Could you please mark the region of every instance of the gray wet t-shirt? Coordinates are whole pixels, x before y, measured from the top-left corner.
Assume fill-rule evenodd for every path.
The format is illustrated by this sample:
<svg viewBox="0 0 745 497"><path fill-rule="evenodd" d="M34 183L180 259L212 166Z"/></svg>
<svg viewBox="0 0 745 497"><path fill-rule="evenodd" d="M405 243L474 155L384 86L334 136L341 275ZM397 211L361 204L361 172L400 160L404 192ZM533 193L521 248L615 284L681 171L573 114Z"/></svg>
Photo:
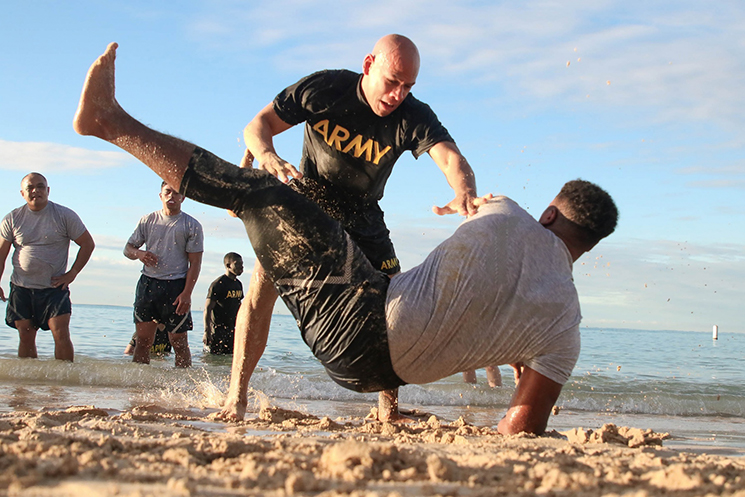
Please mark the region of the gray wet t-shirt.
<svg viewBox="0 0 745 497"><path fill-rule="evenodd" d="M51 288L51 278L67 273L68 253L71 240L75 240L85 233L86 228L77 214L70 209L50 201L41 211L33 211L26 205L15 209L5 216L0 224L0 237L12 243L14 250L12 258L13 268L11 283L25 288L36 289Z"/></svg>
<svg viewBox="0 0 745 497"><path fill-rule="evenodd" d="M155 211L141 218L135 230L127 242L136 248L140 248L144 243L146 250L154 253L159 259L155 266L149 266L143 265L142 273L149 277L162 280L172 280L185 278L189 268L187 253L203 252L203 230L201 224L191 216L183 212L172 216L167 216L161 211Z"/></svg>
<svg viewBox="0 0 745 497"><path fill-rule="evenodd" d="M478 213L462 223L455 233L436 248L422 264L394 277L390 283L386 305L389 347L394 371L407 383L427 383L464 371L490 366L521 362L557 383L564 384L569 377L579 355L580 343L579 325L581 318L577 293L573 282L571 255L562 241L508 197L497 197L479 209Z"/></svg>

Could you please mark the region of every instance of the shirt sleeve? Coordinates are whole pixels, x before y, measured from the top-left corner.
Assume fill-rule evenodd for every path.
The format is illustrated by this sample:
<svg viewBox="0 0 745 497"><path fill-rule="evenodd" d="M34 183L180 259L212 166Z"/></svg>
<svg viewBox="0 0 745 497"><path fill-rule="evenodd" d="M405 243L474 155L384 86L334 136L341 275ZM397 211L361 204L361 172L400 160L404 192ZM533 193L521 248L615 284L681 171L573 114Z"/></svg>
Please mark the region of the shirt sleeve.
<svg viewBox="0 0 745 497"><path fill-rule="evenodd" d="M562 385L567 382L578 359L581 345L579 324L562 333L554 342L554 348L550 353L533 358L525 363L527 366L550 379Z"/></svg>
<svg viewBox="0 0 745 497"><path fill-rule="evenodd" d="M12 223L11 214L7 214L0 223L0 237L5 240L12 243L14 241L14 237L12 231Z"/></svg>
<svg viewBox="0 0 745 497"><path fill-rule="evenodd" d="M433 110L426 104L418 100L414 99L411 117L407 119L411 124L409 136L410 141L409 148L416 159L430 150L436 144L442 142L451 142L455 143L455 141L439 120Z"/></svg>
<svg viewBox="0 0 745 497"><path fill-rule="evenodd" d="M303 78L296 83L282 90L274 99L273 107L278 116L286 123L293 126L306 121L311 116L326 109L330 99L325 97L337 91L337 86L342 84L345 77L344 71L327 70L317 72Z"/></svg>
<svg viewBox="0 0 745 497"><path fill-rule="evenodd" d="M186 246L186 253L194 253L203 252L204 248L204 240L203 229L200 223L195 218L190 218L189 229L189 234Z"/></svg>
<svg viewBox="0 0 745 497"><path fill-rule="evenodd" d="M217 280L213 281L208 290L207 299L214 300L220 300L220 281L219 277Z"/></svg>
<svg viewBox="0 0 745 497"><path fill-rule="evenodd" d="M68 208L64 208L63 211L65 215L64 216L65 224L68 236L71 240L75 240L85 233L86 229L85 225L77 214L72 210Z"/></svg>
<svg viewBox="0 0 745 497"><path fill-rule="evenodd" d="M147 220L145 215L139 221L134 231L128 240L127 243L137 248L141 247L145 243L146 239L146 230Z"/></svg>

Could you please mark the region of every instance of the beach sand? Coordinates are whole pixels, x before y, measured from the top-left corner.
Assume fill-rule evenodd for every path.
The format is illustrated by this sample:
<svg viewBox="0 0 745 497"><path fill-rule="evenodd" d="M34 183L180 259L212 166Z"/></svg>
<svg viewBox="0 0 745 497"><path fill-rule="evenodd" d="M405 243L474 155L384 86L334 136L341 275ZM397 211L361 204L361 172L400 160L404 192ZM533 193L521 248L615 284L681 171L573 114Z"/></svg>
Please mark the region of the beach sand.
<svg viewBox="0 0 745 497"><path fill-rule="evenodd" d="M492 428L472 426L460 419L449 423L423 413L412 425L394 425L356 417L333 420L275 407L264 408L241 423L225 423L189 412L167 411L156 406L142 406L116 413L92 407L0 414L0 496L149 496L296 495L409 496L428 495L468 496L523 495L733 495L745 496L745 459L683 452L664 447L665 435L639 429L606 425L593 431L579 428L562 433L552 432L545 436L499 436Z"/></svg>

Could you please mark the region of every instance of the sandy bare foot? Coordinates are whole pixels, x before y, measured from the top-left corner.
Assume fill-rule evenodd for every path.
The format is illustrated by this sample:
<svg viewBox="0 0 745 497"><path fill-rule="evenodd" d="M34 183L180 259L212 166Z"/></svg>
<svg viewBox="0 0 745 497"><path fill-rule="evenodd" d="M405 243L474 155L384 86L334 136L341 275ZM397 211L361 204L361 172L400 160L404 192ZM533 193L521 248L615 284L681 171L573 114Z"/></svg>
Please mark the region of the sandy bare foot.
<svg viewBox="0 0 745 497"><path fill-rule="evenodd" d="M87 74L77 110L73 122L73 127L78 134L85 135L92 135L107 140L115 138L114 133L109 123L113 122L112 117L123 112L115 98L115 63L117 43L110 43L106 50L91 66Z"/></svg>
<svg viewBox="0 0 745 497"><path fill-rule="evenodd" d="M241 421L245 418L246 405L245 403L235 402L228 399L223 406L222 410L212 415L216 419L228 422L236 422Z"/></svg>

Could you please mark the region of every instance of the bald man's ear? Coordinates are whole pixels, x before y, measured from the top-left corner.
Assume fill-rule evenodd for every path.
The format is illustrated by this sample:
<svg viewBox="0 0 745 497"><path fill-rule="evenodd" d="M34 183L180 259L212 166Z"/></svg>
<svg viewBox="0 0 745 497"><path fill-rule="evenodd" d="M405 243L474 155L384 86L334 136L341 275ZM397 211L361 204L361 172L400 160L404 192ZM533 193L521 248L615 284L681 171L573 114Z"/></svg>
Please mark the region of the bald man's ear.
<svg viewBox="0 0 745 497"><path fill-rule="evenodd" d="M558 208L553 205L549 205L542 214L539 219L539 223L544 226L548 226L554 223L558 217L559 213Z"/></svg>
<svg viewBox="0 0 745 497"><path fill-rule="evenodd" d="M363 74L367 76L368 74L369 76L370 67L371 67L375 60L375 56L371 54L367 54L365 58L364 57L362 69L363 67Z"/></svg>

